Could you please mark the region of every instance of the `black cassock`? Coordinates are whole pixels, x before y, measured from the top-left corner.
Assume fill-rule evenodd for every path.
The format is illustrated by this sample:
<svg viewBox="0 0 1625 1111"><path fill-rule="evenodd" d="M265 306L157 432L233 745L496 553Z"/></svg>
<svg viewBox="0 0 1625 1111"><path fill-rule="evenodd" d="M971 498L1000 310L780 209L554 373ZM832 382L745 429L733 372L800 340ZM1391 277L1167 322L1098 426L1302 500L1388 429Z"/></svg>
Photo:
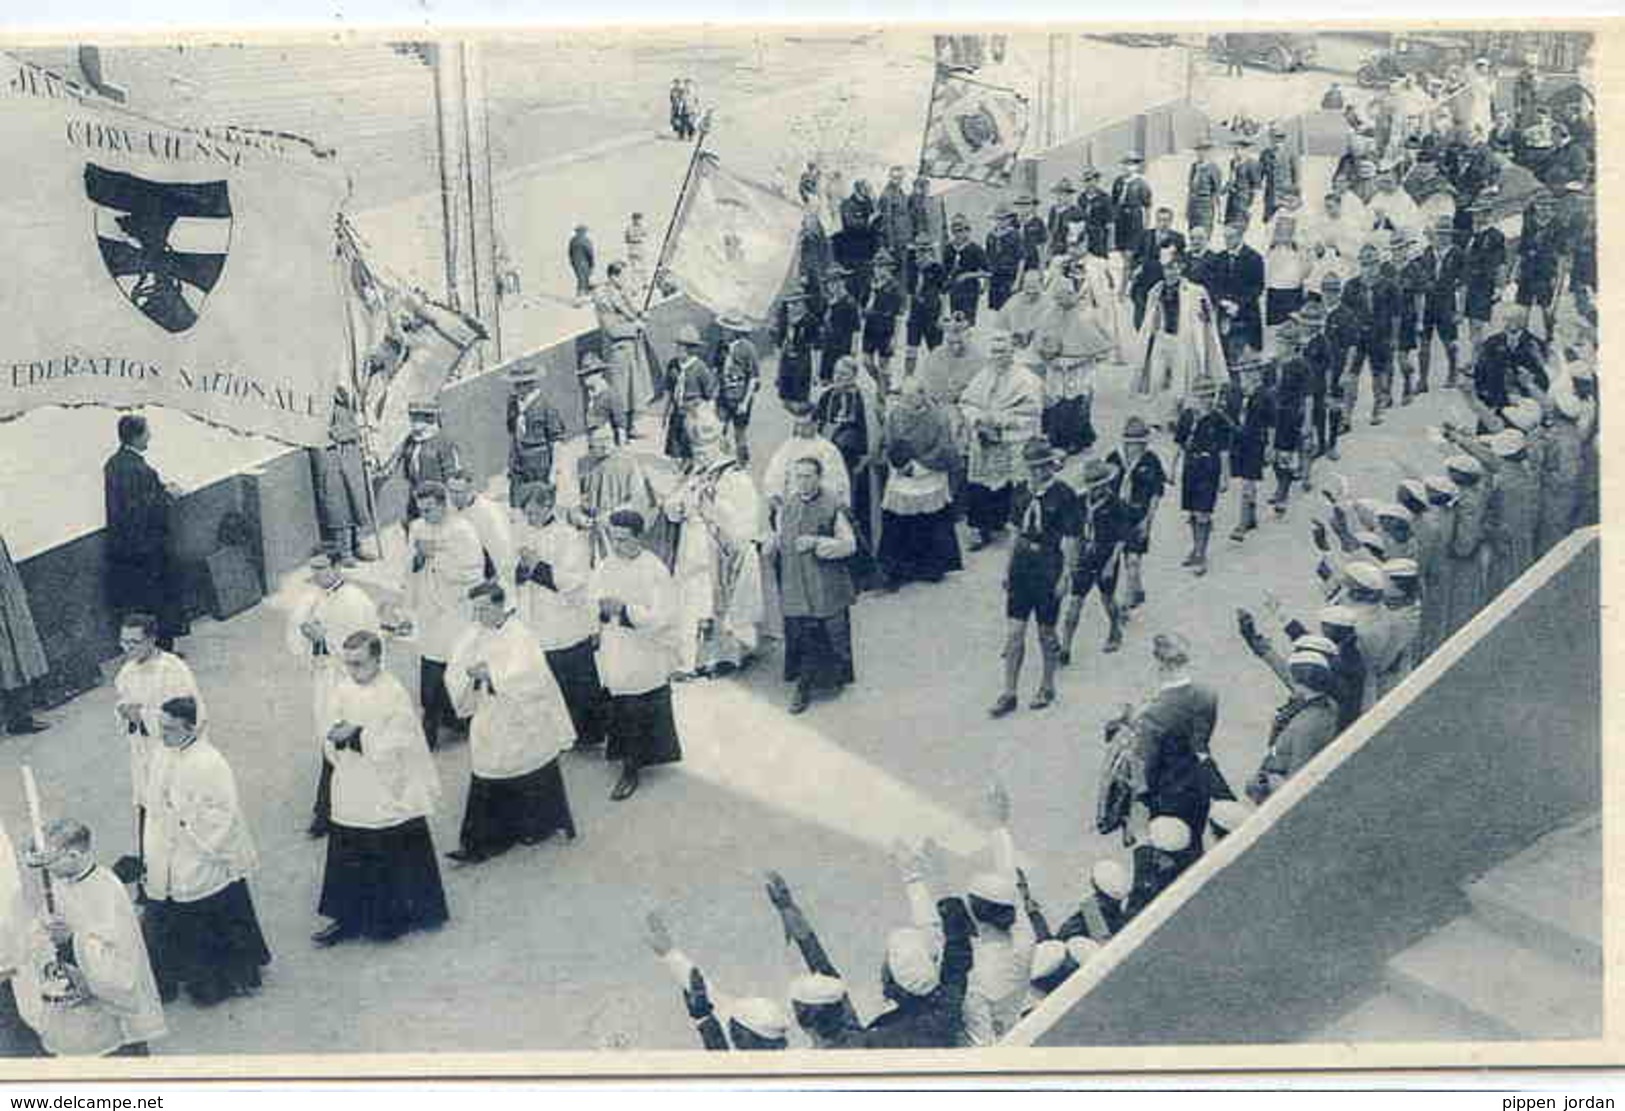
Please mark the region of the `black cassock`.
<svg viewBox="0 0 1625 1111"><path fill-rule="evenodd" d="M156 471L134 450L124 445L104 463L108 601L117 619L130 612L147 612L158 618L160 639L167 644L188 631L179 583L168 552L170 497Z"/></svg>

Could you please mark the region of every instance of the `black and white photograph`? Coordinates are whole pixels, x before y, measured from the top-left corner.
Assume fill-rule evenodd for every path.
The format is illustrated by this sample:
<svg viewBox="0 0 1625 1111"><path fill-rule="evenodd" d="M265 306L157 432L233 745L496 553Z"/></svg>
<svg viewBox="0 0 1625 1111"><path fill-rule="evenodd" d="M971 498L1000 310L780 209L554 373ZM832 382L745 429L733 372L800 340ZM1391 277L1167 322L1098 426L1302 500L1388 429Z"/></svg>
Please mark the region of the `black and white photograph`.
<svg viewBox="0 0 1625 1111"><path fill-rule="evenodd" d="M705 25L635 28L0 37L0 314L0 1079L173 1068L204 1076L807 1074L1190 1067L1225 1053L1239 1068L1621 1064L1606 992L1602 356L1598 231L1621 180L1604 123L1618 27L1596 21L1351 24L1325 7L1326 25Z"/></svg>

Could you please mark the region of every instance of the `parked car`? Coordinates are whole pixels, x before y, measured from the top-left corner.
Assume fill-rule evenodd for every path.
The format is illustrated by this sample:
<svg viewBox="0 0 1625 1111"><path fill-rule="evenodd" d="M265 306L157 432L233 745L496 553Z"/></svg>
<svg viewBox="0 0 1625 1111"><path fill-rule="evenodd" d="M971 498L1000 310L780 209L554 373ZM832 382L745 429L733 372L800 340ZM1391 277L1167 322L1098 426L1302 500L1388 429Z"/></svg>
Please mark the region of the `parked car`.
<svg viewBox="0 0 1625 1111"><path fill-rule="evenodd" d="M1465 65L1473 59L1471 44L1464 39L1442 36L1396 35L1390 49L1370 56L1364 61L1357 72L1358 85L1365 88L1383 88L1400 78L1410 76L1442 77L1452 65Z"/></svg>
<svg viewBox="0 0 1625 1111"><path fill-rule="evenodd" d="M1155 33L1117 33L1085 36L1092 39L1130 47L1147 48L1159 48L1177 45L1178 39L1176 35Z"/></svg>
<svg viewBox="0 0 1625 1111"><path fill-rule="evenodd" d="M1280 73L1292 72L1307 67L1315 58L1317 45L1315 35L1302 33L1265 32L1261 33L1233 33L1209 36L1209 53L1216 59L1238 58L1242 64L1262 66Z"/></svg>

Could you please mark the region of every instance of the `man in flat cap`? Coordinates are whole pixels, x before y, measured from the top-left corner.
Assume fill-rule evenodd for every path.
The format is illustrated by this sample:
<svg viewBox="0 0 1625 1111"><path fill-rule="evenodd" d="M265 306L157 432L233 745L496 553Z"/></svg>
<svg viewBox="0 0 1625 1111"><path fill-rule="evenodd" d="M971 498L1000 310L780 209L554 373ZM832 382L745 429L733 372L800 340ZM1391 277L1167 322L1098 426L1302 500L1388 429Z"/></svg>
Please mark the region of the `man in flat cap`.
<svg viewBox="0 0 1625 1111"><path fill-rule="evenodd" d="M398 447L382 473L388 475L398 470L408 483L407 503L403 525L409 532L411 523L420 517L417 493L427 483L443 484L461 465L461 454L456 444L444 434L441 425L441 406L436 400L421 400L408 403L410 429L404 442Z"/></svg>

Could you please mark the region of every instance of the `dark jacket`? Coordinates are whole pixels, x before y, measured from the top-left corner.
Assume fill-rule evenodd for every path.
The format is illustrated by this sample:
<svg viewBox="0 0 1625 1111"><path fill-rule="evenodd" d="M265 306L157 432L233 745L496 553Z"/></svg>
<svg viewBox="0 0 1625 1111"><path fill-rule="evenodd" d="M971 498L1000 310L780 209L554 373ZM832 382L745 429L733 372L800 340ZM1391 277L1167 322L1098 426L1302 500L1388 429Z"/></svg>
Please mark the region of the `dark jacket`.
<svg viewBox="0 0 1625 1111"><path fill-rule="evenodd" d="M136 450L122 446L104 463L104 492L108 554L113 559L140 560L160 557L165 553L168 536L168 513L171 499L158 474Z"/></svg>
<svg viewBox="0 0 1625 1111"><path fill-rule="evenodd" d="M888 990L887 995L895 1007L875 1018L867 1027L864 1043L867 1048L892 1049L952 1048L958 1045L962 1024L963 1004L973 959L971 918L962 899L946 898L938 901L938 912L942 922L944 939L939 968L939 987L927 996L914 996L900 990Z"/></svg>

